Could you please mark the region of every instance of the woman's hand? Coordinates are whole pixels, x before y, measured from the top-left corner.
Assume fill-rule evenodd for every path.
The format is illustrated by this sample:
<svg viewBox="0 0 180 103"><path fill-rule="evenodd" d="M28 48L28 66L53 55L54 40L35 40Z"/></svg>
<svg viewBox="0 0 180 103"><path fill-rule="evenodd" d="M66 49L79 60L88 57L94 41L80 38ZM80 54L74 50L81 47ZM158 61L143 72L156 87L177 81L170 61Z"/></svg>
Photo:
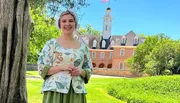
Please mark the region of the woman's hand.
<svg viewBox="0 0 180 103"><path fill-rule="evenodd" d="M77 76L81 75L81 70L77 68L73 68L75 69L72 69L71 74L73 76Z"/></svg>
<svg viewBox="0 0 180 103"><path fill-rule="evenodd" d="M69 67L71 70L70 72L72 76L79 76L81 73L80 69L79 69L72 64L70 64Z"/></svg>
<svg viewBox="0 0 180 103"><path fill-rule="evenodd" d="M62 71L72 71L71 67L70 69L69 66L67 66L63 65L65 66L61 65L62 66L57 65L52 67L48 70L48 75L52 75Z"/></svg>
<svg viewBox="0 0 180 103"><path fill-rule="evenodd" d="M70 71L70 72L72 76L80 76L85 77L86 75L85 71L82 69L80 69L76 67L72 64L73 65L69 65L69 68L73 69Z"/></svg>

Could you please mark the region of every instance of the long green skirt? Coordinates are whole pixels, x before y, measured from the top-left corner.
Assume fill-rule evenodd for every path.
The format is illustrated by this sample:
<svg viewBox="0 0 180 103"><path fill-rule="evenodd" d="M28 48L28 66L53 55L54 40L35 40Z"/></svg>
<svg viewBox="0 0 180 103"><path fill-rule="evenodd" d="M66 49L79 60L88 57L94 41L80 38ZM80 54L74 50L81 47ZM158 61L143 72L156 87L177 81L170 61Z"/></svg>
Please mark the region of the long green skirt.
<svg viewBox="0 0 180 103"><path fill-rule="evenodd" d="M50 91L44 92L43 101L43 103L87 103L86 101L86 97L84 93L78 94L80 93L75 93L73 89L72 84L71 84L68 94L58 93L60 92L54 92Z"/></svg>

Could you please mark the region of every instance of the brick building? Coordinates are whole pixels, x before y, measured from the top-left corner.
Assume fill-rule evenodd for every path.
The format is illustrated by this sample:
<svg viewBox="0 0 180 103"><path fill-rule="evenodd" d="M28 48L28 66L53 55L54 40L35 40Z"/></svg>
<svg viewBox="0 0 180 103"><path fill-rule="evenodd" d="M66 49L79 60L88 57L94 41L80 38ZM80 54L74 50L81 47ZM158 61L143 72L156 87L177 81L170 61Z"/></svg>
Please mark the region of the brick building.
<svg viewBox="0 0 180 103"><path fill-rule="evenodd" d="M108 7L104 16L103 31L101 36L89 35L78 35L78 33L76 33L75 38L81 41L86 43L89 46L89 50L92 58L93 68L93 73L96 74L107 75L124 76L128 77L135 76L128 68L126 65L125 60L134 55L134 51L137 45L143 43L145 40L146 39L142 37L138 37L132 30L126 34L121 36L115 36L111 35L112 18L111 13L111 9Z"/></svg>

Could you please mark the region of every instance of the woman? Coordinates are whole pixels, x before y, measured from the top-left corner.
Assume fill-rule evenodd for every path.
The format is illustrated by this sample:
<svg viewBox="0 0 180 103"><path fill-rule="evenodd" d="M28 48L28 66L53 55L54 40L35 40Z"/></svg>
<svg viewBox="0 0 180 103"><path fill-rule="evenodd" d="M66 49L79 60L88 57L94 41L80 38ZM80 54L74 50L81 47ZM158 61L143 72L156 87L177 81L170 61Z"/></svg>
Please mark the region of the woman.
<svg viewBox="0 0 180 103"><path fill-rule="evenodd" d="M43 103L86 103L86 99L85 95L87 92L85 87L84 84L87 83L92 73L92 64L88 48L86 45L77 41L73 38L73 33L74 31L77 27L77 18L74 13L68 10L63 12L62 12L60 16L59 15L58 26L62 31L62 35L55 39L48 40L41 52L38 59L38 71L41 76L44 80L43 86L42 87L42 91L44 94L43 99Z"/></svg>

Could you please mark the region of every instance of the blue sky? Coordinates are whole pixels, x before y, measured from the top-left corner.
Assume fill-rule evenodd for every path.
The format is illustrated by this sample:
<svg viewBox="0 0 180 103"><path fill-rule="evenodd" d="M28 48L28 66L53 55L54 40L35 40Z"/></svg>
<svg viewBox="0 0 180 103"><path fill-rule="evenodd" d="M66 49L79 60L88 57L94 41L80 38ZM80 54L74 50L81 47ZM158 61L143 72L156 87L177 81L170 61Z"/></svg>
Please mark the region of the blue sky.
<svg viewBox="0 0 180 103"><path fill-rule="evenodd" d="M110 1L109 5L112 11L112 15L113 19L112 22L112 35L123 35L127 33L131 30L132 30L137 34L153 35L159 33L163 33L168 36L175 40L180 39L180 0L110 0ZM102 31L103 27L103 17L108 6L108 2L106 3L102 3L101 0L88 0L89 6L85 8L82 8L80 12L84 14L80 20L79 21L80 25L84 27L86 25L91 23L92 27L100 31Z"/></svg>

